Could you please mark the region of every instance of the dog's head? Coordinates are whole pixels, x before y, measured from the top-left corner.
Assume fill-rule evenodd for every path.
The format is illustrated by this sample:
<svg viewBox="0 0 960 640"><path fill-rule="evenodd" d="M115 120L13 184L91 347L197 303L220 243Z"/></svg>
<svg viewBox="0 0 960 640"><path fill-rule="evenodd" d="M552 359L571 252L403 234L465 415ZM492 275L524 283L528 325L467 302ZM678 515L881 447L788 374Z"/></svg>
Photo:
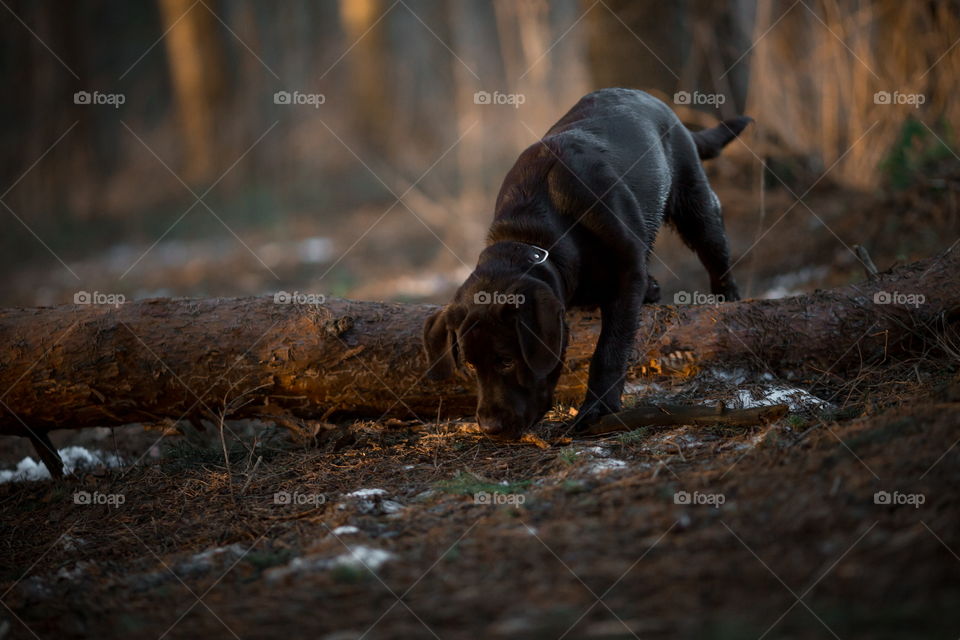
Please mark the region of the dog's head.
<svg viewBox="0 0 960 640"><path fill-rule="evenodd" d="M561 372L567 335L562 303L544 282L526 278L501 289L472 275L458 292L453 302L427 318L424 329L424 341L431 377L441 379L455 375L474 375L478 386L477 421L486 434L515 439L521 431L534 425L552 406L554 392Z"/></svg>

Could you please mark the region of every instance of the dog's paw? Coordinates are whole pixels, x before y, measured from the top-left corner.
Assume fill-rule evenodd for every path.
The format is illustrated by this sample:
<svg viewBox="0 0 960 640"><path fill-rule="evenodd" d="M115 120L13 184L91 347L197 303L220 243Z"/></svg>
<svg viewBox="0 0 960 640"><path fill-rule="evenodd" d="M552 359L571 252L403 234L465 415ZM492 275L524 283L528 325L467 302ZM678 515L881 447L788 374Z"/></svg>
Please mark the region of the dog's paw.
<svg viewBox="0 0 960 640"><path fill-rule="evenodd" d="M591 425L604 416L615 412L617 409L612 409L601 403L594 402L585 403L579 408L575 417L571 423L571 426L574 431L578 432L587 430Z"/></svg>
<svg viewBox="0 0 960 640"><path fill-rule="evenodd" d="M587 430L591 424L602 416L597 412L578 412L577 414L570 423L571 430L574 432L582 432Z"/></svg>
<svg viewBox="0 0 960 640"><path fill-rule="evenodd" d="M723 296L723 302L735 302L741 300L741 296L737 285L731 281L718 287L716 291L711 290L713 294L718 294Z"/></svg>
<svg viewBox="0 0 960 640"><path fill-rule="evenodd" d="M643 302L646 304L655 304L660 302L661 298L661 290L657 281L651 276L649 276L646 290Z"/></svg>

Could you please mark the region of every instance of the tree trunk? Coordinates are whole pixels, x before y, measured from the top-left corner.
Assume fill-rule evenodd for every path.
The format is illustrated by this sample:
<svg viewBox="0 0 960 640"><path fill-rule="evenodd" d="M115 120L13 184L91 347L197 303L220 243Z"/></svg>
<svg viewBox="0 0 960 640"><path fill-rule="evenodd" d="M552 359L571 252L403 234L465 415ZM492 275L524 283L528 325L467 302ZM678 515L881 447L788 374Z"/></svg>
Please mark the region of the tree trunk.
<svg viewBox="0 0 960 640"><path fill-rule="evenodd" d="M345 64L349 67L349 86L352 107L350 113L353 118L353 131L362 132L364 146L375 151L386 158L391 150L394 131L391 127L391 79L386 66L393 54L389 48L389 35L383 17L394 8L382 0L340 0L340 16L345 46L349 46Z"/></svg>
<svg viewBox="0 0 960 640"><path fill-rule="evenodd" d="M158 0L165 29L164 40L182 135L186 159L185 174L192 182L201 182L211 177L216 149L216 107L223 94L223 57L219 47L216 16L205 5L189 0Z"/></svg>
<svg viewBox="0 0 960 640"><path fill-rule="evenodd" d="M333 299L321 304L283 304L261 297L205 300L153 299L114 306L98 304L0 310L0 417L0 434L42 433L53 429L243 417L328 419L332 416L400 417L432 420L439 417L472 415L476 396L469 380L427 381L421 342L422 325L433 305L367 302ZM702 306L646 306L631 358L630 378L695 367L746 365L786 376L830 370L840 376L887 357L928 348L937 331L955 334L960 308L957 252L897 269L871 281L797 297ZM558 400L576 403L584 393L589 361L599 330L599 313L577 311L567 316L572 332L566 371L558 385ZM875 294L924 297L919 306L874 303Z"/></svg>

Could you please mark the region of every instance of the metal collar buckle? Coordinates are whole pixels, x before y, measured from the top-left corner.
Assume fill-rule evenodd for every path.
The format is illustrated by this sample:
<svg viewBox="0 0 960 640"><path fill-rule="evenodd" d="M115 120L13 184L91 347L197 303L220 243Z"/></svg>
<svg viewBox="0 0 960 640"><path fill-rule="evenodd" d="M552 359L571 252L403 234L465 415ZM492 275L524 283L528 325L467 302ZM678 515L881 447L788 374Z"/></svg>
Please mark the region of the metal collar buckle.
<svg viewBox="0 0 960 640"><path fill-rule="evenodd" d="M527 244L534 249L533 258L533 265L542 264L548 259L549 255L549 251L535 245Z"/></svg>

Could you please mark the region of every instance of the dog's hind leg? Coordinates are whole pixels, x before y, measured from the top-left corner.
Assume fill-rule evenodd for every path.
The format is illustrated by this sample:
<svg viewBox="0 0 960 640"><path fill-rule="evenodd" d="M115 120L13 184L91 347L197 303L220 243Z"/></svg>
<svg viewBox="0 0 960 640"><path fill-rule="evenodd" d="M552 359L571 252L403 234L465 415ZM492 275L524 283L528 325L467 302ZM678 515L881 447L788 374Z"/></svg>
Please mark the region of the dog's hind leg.
<svg viewBox="0 0 960 640"><path fill-rule="evenodd" d="M672 199L668 219L678 232L685 244L694 251L709 274L711 294L724 296L724 301L740 300L739 292L731 271L730 254L722 217L720 201L704 179L697 181L691 186L679 188Z"/></svg>

